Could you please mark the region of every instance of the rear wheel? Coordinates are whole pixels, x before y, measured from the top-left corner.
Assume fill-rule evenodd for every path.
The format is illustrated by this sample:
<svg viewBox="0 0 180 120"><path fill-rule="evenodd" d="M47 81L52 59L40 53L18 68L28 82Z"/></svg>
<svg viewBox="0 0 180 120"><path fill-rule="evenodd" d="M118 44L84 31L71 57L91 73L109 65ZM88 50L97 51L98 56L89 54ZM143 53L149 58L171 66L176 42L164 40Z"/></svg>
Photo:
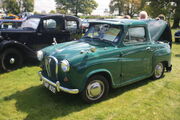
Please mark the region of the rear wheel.
<svg viewBox="0 0 180 120"><path fill-rule="evenodd" d="M157 79L161 78L164 74L164 64L160 62L160 63L157 64L154 69L154 73L152 77L154 78L152 79Z"/></svg>
<svg viewBox="0 0 180 120"><path fill-rule="evenodd" d="M108 82L105 77L104 77L100 75L96 75L88 79L86 86L84 90L81 94L82 95L82 99L88 103L93 103L98 102L104 99L108 94L109 90L109 86Z"/></svg>
<svg viewBox="0 0 180 120"><path fill-rule="evenodd" d="M22 66L23 60L22 55L18 50L11 48L9 49L4 50L4 51L1 56L0 59L0 63L1 69L3 69L5 71L11 71L16 69Z"/></svg>

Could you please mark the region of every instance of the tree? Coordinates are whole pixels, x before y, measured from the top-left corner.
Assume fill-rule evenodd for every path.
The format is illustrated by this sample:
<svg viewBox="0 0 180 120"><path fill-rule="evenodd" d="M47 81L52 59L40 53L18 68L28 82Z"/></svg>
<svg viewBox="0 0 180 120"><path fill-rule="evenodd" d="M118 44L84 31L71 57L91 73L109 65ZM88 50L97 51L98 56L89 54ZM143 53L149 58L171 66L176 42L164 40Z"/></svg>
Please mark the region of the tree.
<svg viewBox="0 0 180 120"><path fill-rule="evenodd" d="M20 0L18 1L22 1L21 12L32 12L34 8L34 0Z"/></svg>
<svg viewBox="0 0 180 120"><path fill-rule="evenodd" d="M55 12L57 11L52 10L48 13L53 14L57 13Z"/></svg>
<svg viewBox="0 0 180 120"><path fill-rule="evenodd" d="M149 5L145 6L145 9L151 17L155 18L160 14L164 14L165 16L169 16L170 12L169 14L170 8L171 7L168 1L166 0L156 0L158 1L151 0L147 0L150 2Z"/></svg>
<svg viewBox="0 0 180 120"><path fill-rule="evenodd" d="M174 19L173 26L171 27L176 28L180 27L179 26L180 20L180 1L178 0L155 0L157 1L151 0L145 0L151 3L150 4L146 6L145 7L146 11L154 18L158 16L159 14L163 14L168 17L169 20L171 16L172 15Z"/></svg>
<svg viewBox="0 0 180 120"><path fill-rule="evenodd" d="M141 0L111 0L110 5L109 3L110 11L111 13L115 13L113 12L118 11L118 15L126 14L131 16L131 17L138 12L139 12L139 10L141 7Z"/></svg>
<svg viewBox="0 0 180 120"><path fill-rule="evenodd" d="M20 11L20 9L16 0L4 0L3 3L3 9L8 13L18 14Z"/></svg>
<svg viewBox="0 0 180 120"><path fill-rule="evenodd" d="M132 18L134 15L134 14L138 13L140 9L141 5L141 0L126 0L125 5L124 12L126 15L130 15Z"/></svg>
<svg viewBox="0 0 180 120"><path fill-rule="evenodd" d="M4 8L6 12L10 13L17 14L21 12L32 12L34 7L34 0L3 0L3 8Z"/></svg>
<svg viewBox="0 0 180 120"><path fill-rule="evenodd" d="M119 16L123 13L124 9L124 5L125 1L123 0L111 0L109 5L110 11L110 13L113 13L118 10L118 14Z"/></svg>
<svg viewBox="0 0 180 120"><path fill-rule="evenodd" d="M98 5L94 0L56 0L57 7L57 11L62 11L67 13L69 11L77 16L79 14L77 13L88 14L92 14L90 13L94 10L92 9L96 9Z"/></svg>
<svg viewBox="0 0 180 120"><path fill-rule="evenodd" d="M179 27L180 19L180 1L178 0L171 0L176 3L176 6L174 8L174 12L175 10L174 15L174 20L172 28L179 28L180 26Z"/></svg>

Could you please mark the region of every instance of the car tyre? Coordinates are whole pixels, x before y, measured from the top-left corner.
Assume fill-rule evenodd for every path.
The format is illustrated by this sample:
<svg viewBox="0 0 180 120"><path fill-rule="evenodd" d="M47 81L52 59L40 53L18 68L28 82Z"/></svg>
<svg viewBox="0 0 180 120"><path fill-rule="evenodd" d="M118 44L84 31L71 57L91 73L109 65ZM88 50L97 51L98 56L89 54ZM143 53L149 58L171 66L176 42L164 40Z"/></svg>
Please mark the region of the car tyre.
<svg viewBox="0 0 180 120"><path fill-rule="evenodd" d="M153 79L157 79L161 78L164 74L164 70L165 70L164 64L160 62L161 63L156 64L156 66L154 68L154 72L152 77Z"/></svg>
<svg viewBox="0 0 180 120"><path fill-rule="evenodd" d="M90 77L87 82L85 88L81 94L83 100L87 103L94 103L99 102L105 98L106 97L107 97L109 90L109 84L105 77L100 75L97 75Z"/></svg>
<svg viewBox="0 0 180 120"><path fill-rule="evenodd" d="M16 69L22 66L23 60L22 54L17 50L12 48L8 48L10 49L5 49L1 56L0 57L0 66L3 71L7 71L8 72Z"/></svg>

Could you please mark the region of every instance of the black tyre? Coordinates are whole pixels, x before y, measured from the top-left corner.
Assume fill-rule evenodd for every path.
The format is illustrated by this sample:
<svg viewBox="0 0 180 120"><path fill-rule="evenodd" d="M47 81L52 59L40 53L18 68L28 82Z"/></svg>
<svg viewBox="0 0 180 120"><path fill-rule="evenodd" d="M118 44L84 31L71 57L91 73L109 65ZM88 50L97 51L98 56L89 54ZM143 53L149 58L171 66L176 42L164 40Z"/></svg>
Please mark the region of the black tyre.
<svg viewBox="0 0 180 120"><path fill-rule="evenodd" d="M0 66L3 71L11 71L16 69L22 66L23 60L22 54L17 50L12 48L8 48L10 49L5 49L1 56L0 57Z"/></svg>
<svg viewBox="0 0 180 120"><path fill-rule="evenodd" d="M161 78L164 74L164 70L165 70L164 64L160 62L160 63L157 64L154 69L154 73L152 77L153 79L157 79Z"/></svg>
<svg viewBox="0 0 180 120"><path fill-rule="evenodd" d="M94 103L98 102L102 100L108 95L109 89L109 84L105 77L104 77L100 75L97 75L90 77L87 82L84 90L81 94L83 100L88 103Z"/></svg>

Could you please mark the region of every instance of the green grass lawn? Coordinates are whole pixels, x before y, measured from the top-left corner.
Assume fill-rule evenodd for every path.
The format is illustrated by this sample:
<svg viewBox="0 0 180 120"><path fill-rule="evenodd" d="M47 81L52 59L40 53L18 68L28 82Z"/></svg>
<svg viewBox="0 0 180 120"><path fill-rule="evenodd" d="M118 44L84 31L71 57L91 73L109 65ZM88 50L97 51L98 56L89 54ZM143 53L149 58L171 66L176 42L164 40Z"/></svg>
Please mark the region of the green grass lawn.
<svg viewBox="0 0 180 120"><path fill-rule="evenodd" d="M180 44L173 44L172 53L172 57L173 71L170 73L166 73L163 79L155 80L147 79L128 86L117 89L111 91L107 99L99 103L89 105L83 103L79 96L74 95L62 94L54 94L42 86L37 73L41 69L35 66L27 67L8 73L0 74L0 120L52 120L74 120L78 119L83 120L99 120L103 119L108 120L169 120L180 120Z"/></svg>

